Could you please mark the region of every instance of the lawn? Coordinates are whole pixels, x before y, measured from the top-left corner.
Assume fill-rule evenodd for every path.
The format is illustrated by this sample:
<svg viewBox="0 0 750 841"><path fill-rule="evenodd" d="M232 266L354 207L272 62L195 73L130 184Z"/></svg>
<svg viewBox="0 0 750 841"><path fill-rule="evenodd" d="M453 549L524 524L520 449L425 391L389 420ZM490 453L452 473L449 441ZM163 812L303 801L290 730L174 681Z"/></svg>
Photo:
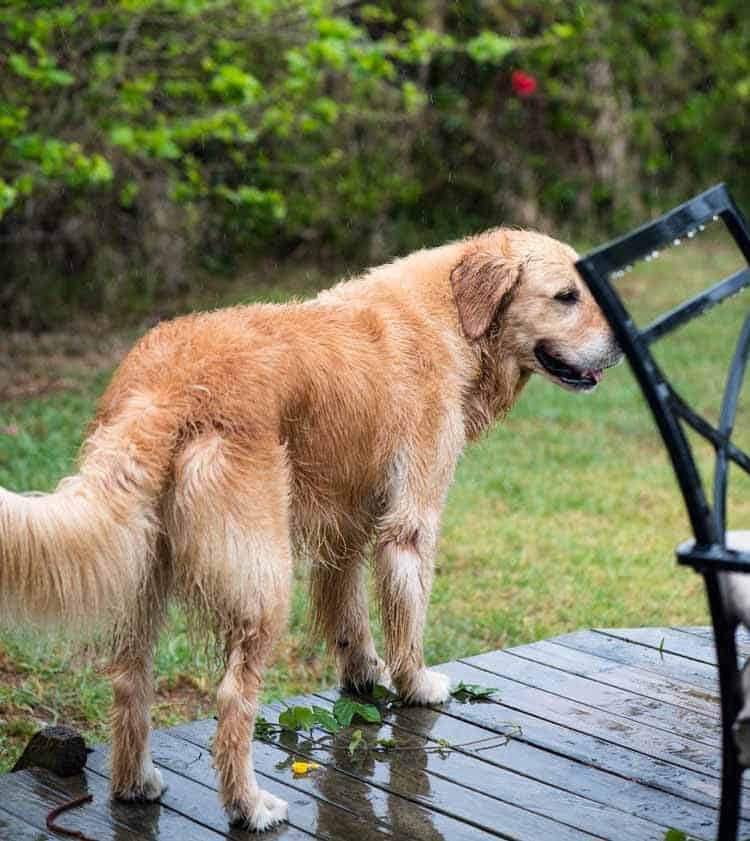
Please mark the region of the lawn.
<svg viewBox="0 0 750 841"><path fill-rule="evenodd" d="M706 623L707 617L700 578L672 562L673 546L687 535L687 524L666 457L627 366L609 371L599 389L591 396L577 396L535 377L507 419L465 453L448 500L426 641L427 661L437 662L585 627ZM105 740L109 692L102 656L60 639L44 638L13 629L0 634L0 771L9 767L30 734L42 723L67 722L82 729L91 740ZM87 422L111 371L87 371L79 366L65 381L65 387L45 396L0 403L0 485L17 490L49 489L71 469ZM661 358L667 369L681 372L677 382L703 407L718 405L721 381L741 319L742 301L738 299L706 316L664 348ZM625 286L636 314L658 309L736 268L736 258L713 237L677 250L627 276ZM212 712L212 679L209 668L187 638L180 613L175 609L160 643L157 663L158 699L154 720L161 725ZM270 699L331 684L334 679L331 662L321 646L307 637L303 576L300 572L290 629L267 676L265 698ZM749 521L750 495L734 494L734 523ZM741 412L739 425L747 428L748 414Z"/></svg>

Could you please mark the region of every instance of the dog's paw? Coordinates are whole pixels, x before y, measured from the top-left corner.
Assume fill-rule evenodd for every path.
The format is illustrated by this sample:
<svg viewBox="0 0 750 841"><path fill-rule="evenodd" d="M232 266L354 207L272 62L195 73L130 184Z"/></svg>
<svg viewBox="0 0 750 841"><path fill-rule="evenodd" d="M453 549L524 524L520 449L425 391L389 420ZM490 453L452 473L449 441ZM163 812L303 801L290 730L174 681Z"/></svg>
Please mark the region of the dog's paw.
<svg viewBox="0 0 750 841"><path fill-rule="evenodd" d="M143 787L143 798L148 801L153 801L158 800L165 791L167 787L163 782L161 772L156 768L152 766L146 775Z"/></svg>
<svg viewBox="0 0 750 841"><path fill-rule="evenodd" d="M450 680L448 676L438 672L422 669L410 683L406 691L400 693L406 703L417 705L428 705L445 703L450 698Z"/></svg>
<svg viewBox="0 0 750 841"><path fill-rule="evenodd" d="M372 657L359 658L356 662L349 661L341 670L341 685L343 690L348 693L370 695L375 685L390 686L390 674L383 661L378 656Z"/></svg>
<svg viewBox="0 0 750 841"><path fill-rule="evenodd" d="M114 792L114 797L118 800L126 802L153 802L159 800L162 795L166 790L167 786L163 782L161 772L151 764L144 773L143 780L139 785L131 787L125 790Z"/></svg>
<svg viewBox="0 0 750 841"><path fill-rule="evenodd" d="M283 800L260 788L251 808L245 809L237 805L231 805L227 807L227 811L231 825L255 832L263 832L287 820L288 810L288 804Z"/></svg>

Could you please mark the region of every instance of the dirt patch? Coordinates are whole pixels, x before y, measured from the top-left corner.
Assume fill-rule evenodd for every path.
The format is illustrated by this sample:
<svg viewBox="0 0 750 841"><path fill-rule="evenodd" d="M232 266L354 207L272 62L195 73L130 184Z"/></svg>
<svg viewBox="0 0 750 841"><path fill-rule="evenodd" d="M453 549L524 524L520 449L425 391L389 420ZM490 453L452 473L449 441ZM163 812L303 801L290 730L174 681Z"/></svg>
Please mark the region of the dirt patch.
<svg viewBox="0 0 750 841"><path fill-rule="evenodd" d="M213 710L214 692L207 686L205 681L197 680L187 675L182 675L175 681L165 682L157 687L153 713L154 727L173 725L177 721L192 720L205 717Z"/></svg>
<svg viewBox="0 0 750 841"><path fill-rule="evenodd" d="M5 652L0 647L0 680L4 687L10 687L17 688L27 675L26 671L20 670L16 662Z"/></svg>
<svg viewBox="0 0 750 841"><path fill-rule="evenodd" d="M131 329L113 328L104 321L91 320L91 322L74 324L65 329L38 335L23 331L0 331L0 401L34 397L65 389L75 389L81 379L115 367L128 351L139 331Z"/></svg>

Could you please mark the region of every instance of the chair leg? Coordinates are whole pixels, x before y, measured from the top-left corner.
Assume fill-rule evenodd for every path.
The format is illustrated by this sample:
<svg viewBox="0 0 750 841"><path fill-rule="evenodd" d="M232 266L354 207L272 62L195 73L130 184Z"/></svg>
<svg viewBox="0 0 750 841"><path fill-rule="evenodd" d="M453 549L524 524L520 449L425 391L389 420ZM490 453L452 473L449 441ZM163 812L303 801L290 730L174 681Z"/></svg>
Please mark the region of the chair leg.
<svg viewBox="0 0 750 841"><path fill-rule="evenodd" d="M736 622L728 613L723 601L717 573L705 572L704 577L714 629L714 635L719 675L722 727L722 769L721 800L717 841L736 841L740 806L742 767L739 763L733 735L733 725L742 706L742 699L735 638Z"/></svg>

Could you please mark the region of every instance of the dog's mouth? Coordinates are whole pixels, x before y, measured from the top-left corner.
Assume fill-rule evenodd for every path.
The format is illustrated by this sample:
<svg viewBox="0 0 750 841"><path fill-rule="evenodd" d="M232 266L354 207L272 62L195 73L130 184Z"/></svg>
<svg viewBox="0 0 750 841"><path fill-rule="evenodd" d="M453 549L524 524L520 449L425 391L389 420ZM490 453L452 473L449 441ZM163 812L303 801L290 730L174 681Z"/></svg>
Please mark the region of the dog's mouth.
<svg viewBox="0 0 750 841"><path fill-rule="evenodd" d="M583 369L574 367L560 358L548 353L541 344L537 344L534 351L537 360L544 370L554 379L564 386L573 390L587 391L595 388L603 377L603 369Z"/></svg>

